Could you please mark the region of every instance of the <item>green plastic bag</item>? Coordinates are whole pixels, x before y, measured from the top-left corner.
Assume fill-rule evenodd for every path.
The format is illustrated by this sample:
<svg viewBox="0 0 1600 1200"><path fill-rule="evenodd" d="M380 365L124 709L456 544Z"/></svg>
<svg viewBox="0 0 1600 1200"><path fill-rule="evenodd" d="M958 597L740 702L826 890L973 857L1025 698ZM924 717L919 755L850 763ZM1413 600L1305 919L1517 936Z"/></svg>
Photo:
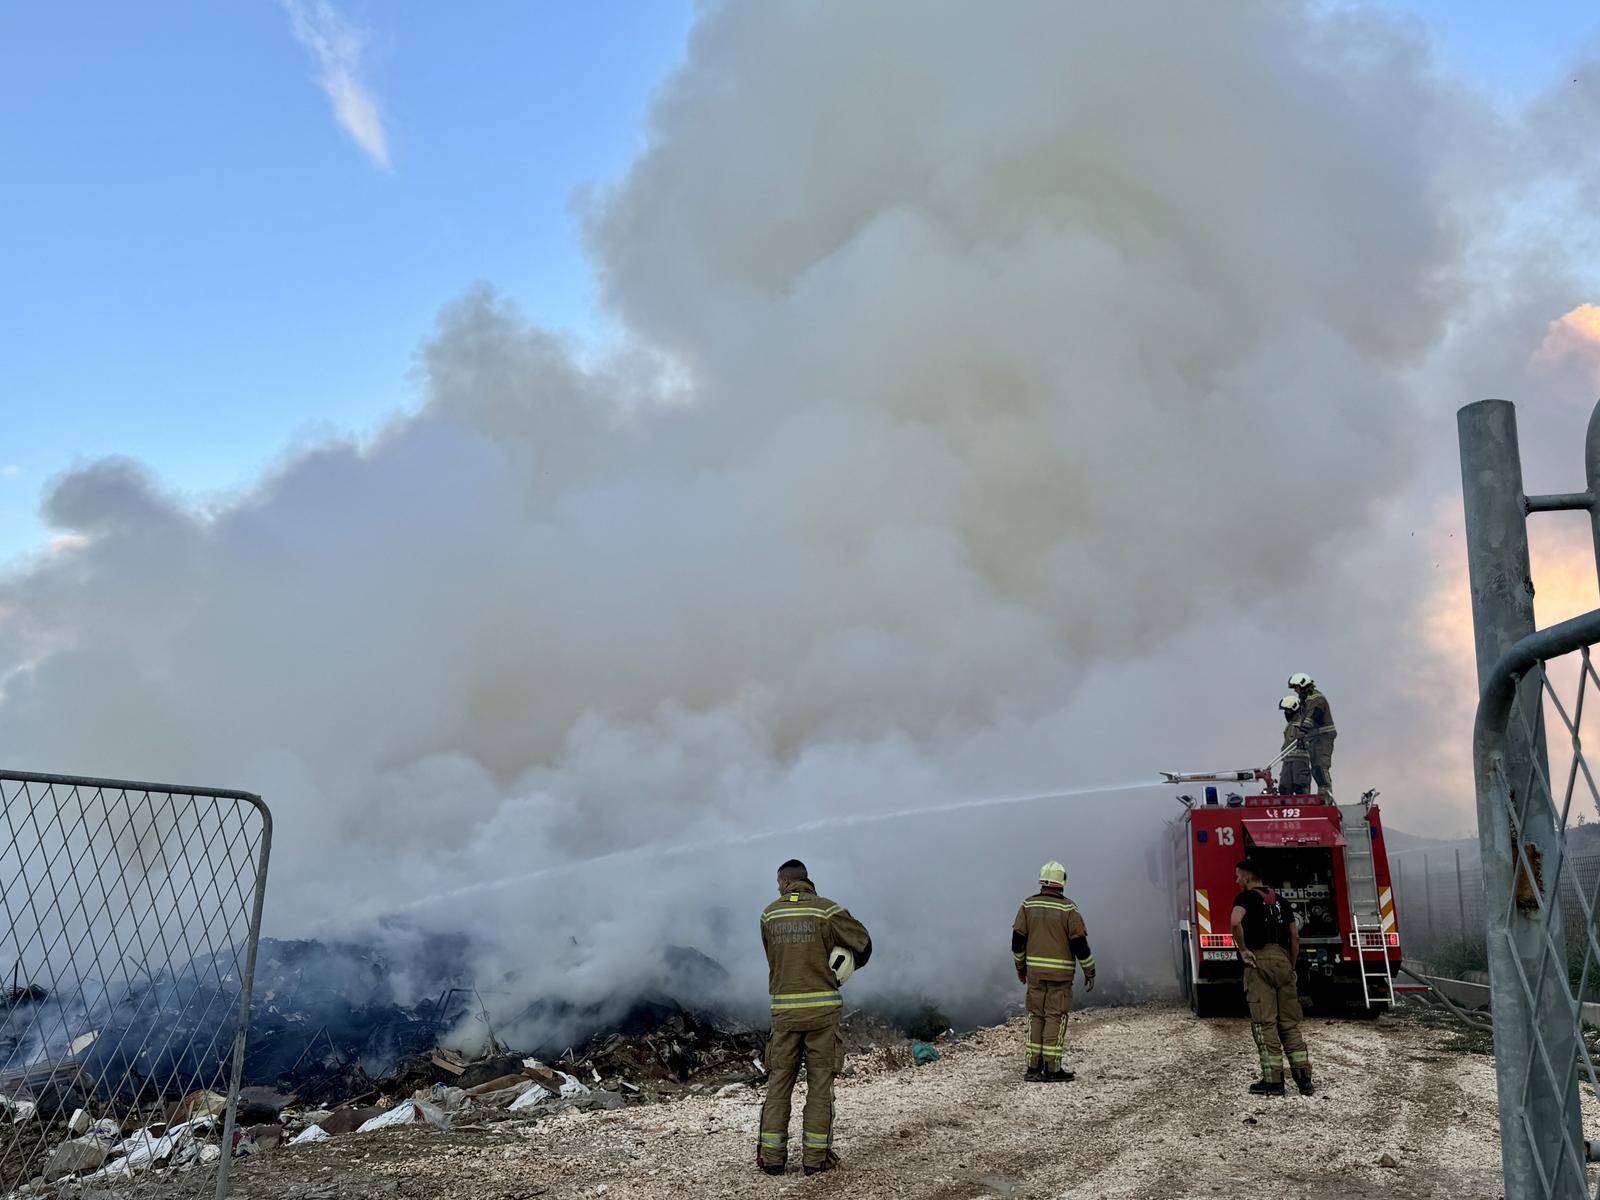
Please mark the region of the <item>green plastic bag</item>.
<svg viewBox="0 0 1600 1200"><path fill-rule="evenodd" d="M940 1057L940 1052L931 1044L920 1041L912 1041L912 1053L914 1061L918 1066L937 1061Z"/></svg>

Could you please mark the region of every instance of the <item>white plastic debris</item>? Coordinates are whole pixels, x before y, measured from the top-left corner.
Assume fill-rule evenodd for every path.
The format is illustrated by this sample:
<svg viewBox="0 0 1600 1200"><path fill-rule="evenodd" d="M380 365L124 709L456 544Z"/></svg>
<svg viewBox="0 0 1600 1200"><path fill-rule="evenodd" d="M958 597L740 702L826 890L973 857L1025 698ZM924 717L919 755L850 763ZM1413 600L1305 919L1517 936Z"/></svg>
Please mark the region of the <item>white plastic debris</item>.
<svg viewBox="0 0 1600 1200"><path fill-rule="evenodd" d="M541 1070L545 1069L545 1064L539 1059L532 1057L522 1059L522 1065L525 1069L536 1070Z"/></svg>
<svg viewBox="0 0 1600 1200"><path fill-rule="evenodd" d="M91 1120L88 1113L84 1109L80 1108L74 1111L67 1124L69 1132L78 1138L90 1132Z"/></svg>
<svg viewBox="0 0 1600 1200"><path fill-rule="evenodd" d="M441 1128L449 1128L449 1119L440 1109L426 1101L411 1099L402 1102L387 1112L366 1122L358 1128L357 1133L367 1133L381 1129L405 1125L426 1123Z"/></svg>
<svg viewBox="0 0 1600 1200"><path fill-rule="evenodd" d="M590 1094L590 1089L573 1076L565 1073L557 1071L563 1081L560 1090L560 1097L565 1098L574 1098ZM599 1077L596 1075L597 1082Z"/></svg>
<svg viewBox="0 0 1600 1200"><path fill-rule="evenodd" d="M513 1111L529 1109L541 1103L554 1099L556 1094L530 1081L530 1087L514 1100L509 1107Z"/></svg>
<svg viewBox="0 0 1600 1200"><path fill-rule="evenodd" d="M127 1176L133 1174L133 1168L126 1158L118 1158L108 1162L100 1169L87 1177L91 1179L104 1178L118 1176Z"/></svg>
<svg viewBox="0 0 1600 1200"><path fill-rule="evenodd" d="M88 1137L110 1144L116 1144L122 1140L122 1131L119 1123L109 1118L101 1118L90 1125L87 1132Z"/></svg>
<svg viewBox="0 0 1600 1200"><path fill-rule="evenodd" d="M180 1141L187 1137L187 1125L181 1125L164 1135L157 1136L144 1129L126 1139L119 1148L130 1168L137 1169L167 1161L172 1156Z"/></svg>
<svg viewBox="0 0 1600 1200"><path fill-rule="evenodd" d="M11 1111L11 1118L13 1123L22 1123L33 1119L37 1111L37 1106L35 1102L30 1100L20 1100L13 1103Z"/></svg>
<svg viewBox="0 0 1600 1200"><path fill-rule="evenodd" d="M199 1143L198 1162L204 1165L215 1163L220 1160L221 1150L219 1146L213 1143Z"/></svg>
<svg viewBox="0 0 1600 1200"><path fill-rule="evenodd" d="M331 1140L331 1135L324 1130L320 1125L313 1124L307 1128L290 1141L289 1145L299 1145L317 1143Z"/></svg>

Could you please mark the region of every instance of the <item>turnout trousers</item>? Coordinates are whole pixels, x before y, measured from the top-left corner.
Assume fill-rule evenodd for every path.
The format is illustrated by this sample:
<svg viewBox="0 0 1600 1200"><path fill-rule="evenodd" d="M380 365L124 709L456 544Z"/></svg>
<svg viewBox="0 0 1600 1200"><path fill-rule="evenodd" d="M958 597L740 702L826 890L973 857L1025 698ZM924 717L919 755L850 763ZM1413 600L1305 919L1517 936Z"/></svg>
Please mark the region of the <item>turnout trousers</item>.
<svg viewBox="0 0 1600 1200"><path fill-rule="evenodd" d="M776 1166L786 1162L792 1093L803 1062L806 1071L807 1091L802 1121L803 1165L814 1167L823 1166L831 1153L834 1104L834 1076L843 1066L844 1046L839 1030L838 1017L820 1028L805 1030L772 1030L767 1049L768 1084L759 1126L758 1162Z"/></svg>
<svg viewBox="0 0 1600 1200"><path fill-rule="evenodd" d="M1309 760L1305 758L1284 759L1280 766L1279 795L1311 795L1312 773Z"/></svg>
<svg viewBox="0 0 1600 1200"><path fill-rule="evenodd" d="M1293 1070L1310 1070L1309 1052L1301 1029L1303 1014L1297 992L1295 971L1286 949L1278 945L1269 945L1255 952L1256 966L1244 968L1244 984L1252 1025L1252 1032L1259 1052L1262 1080L1280 1084L1284 1078L1285 1056Z"/></svg>
<svg viewBox="0 0 1600 1200"><path fill-rule="evenodd" d="M1033 1066L1042 1062L1046 1070L1060 1070L1072 996L1072 979L1056 980L1035 979L1030 975L1027 984L1026 1005L1029 1016L1029 1027L1027 1047L1027 1065Z"/></svg>
<svg viewBox="0 0 1600 1200"><path fill-rule="evenodd" d="M1310 774L1317 786L1319 795L1325 798L1332 797L1332 785L1331 762L1336 734L1307 739L1310 756Z"/></svg>

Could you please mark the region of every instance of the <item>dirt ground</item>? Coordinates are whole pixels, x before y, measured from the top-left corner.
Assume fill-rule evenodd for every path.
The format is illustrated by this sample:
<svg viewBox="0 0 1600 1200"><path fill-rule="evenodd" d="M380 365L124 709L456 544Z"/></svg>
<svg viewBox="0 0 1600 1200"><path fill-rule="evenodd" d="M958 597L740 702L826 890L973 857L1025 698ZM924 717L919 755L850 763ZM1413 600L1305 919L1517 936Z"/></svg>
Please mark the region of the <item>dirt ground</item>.
<svg viewBox="0 0 1600 1200"><path fill-rule="evenodd" d="M1313 1098L1257 1099L1244 1093L1254 1074L1254 1048L1244 1019L1197 1021L1184 1009L1161 1005L1091 1010L1073 1017L1067 1055L1078 1080L1054 1086L1021 1082L1021 1021L980 1031L944 1049L942 1060L921 1068L886 1065L881 1051L854 1057L838 1088L835 1131L843 1169L808 1179L799 1173L797 1132L788 1176L768 1178L752 1166L761 1093L750 1089L610 1112L563 1112L538 1121L463 1122L449 1132L414 1128L343 1137L322 1145L280 1149L238 1164L234 1194L246 1200L317 1200L383 1196L471 1200L801 1197L973 1199L992 1197L1411 1197L1494 1198L1501 1196L1492 1060L1443 1048L1454 1035L1402 1014L1371 1021L1311 1020L1307 1031L1320 1089ZM86 1197L208 1197L208 1178L197 1173L142 1180L134 1190L82 1191ZM1399 1167L1377 1166L1387 1152Z"/></svg>

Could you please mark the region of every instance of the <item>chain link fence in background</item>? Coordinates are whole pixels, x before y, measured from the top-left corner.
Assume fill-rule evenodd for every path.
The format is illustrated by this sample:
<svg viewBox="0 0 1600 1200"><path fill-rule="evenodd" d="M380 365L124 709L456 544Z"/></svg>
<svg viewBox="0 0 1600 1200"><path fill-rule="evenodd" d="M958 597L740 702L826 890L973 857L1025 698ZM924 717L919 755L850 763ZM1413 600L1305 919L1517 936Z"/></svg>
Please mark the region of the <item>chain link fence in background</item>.
<svg viewBox="0 0 1600 1200"><path fill-rule="evenodd" d="M0 911L0 1188L12 1189L30 1180L215 1164L218 1197L226 1194L237 1096L271 837L271 816L259 797L244 793L109 780L0 772Z"/></svg>
<svg viewBox="0 0 1600 1200"><path fill-rule="evenodd" d="M1436 958L1469 971L1485 971L1487 915L1481 866L1476 850L1451 852L1410 851L1389 855L1397 918L1407 959L1435 963ZM1575 847L1571 835L1559 886L1559 900L1564 940L1578 954L1586 940L1584 904L1600 884L1600 852Z"/></svg>

